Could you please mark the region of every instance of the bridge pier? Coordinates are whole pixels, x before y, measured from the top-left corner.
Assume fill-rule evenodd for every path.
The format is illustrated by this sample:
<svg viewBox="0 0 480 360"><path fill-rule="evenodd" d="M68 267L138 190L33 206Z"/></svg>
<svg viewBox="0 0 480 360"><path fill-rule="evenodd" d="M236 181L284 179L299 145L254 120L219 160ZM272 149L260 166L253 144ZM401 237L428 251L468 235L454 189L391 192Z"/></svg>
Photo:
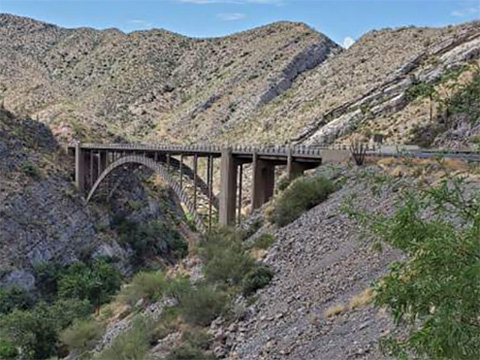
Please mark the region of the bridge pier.
<svg viewBox="0 0 480 360"><path fill-rule="evenodd" d="M235 224L236 197L237 191L237 168L234 157L233 157L231 148L221 150L221 187L219 213L219 223L223 226L230 226Z"/></svg>
<svg viewBox="0 0 480 360"><path fill-rule="evenodd" d="M77 188L82 195L85 193L85 187L86 163L85 165L86 152L82 148L80 143L75 144L75 184Z"/></svg>
<svg viewBox="0 0 480 360"><path fill-rule="evenodd" d="M252 210L259 208L265 203L272 197L274 193L275 181L275 165L270 162L263 160L259 159L257 154L255 152L253 155L253 167L252 172L253 176L252 191Z"/></svg>
<svg viewBox="0 0 480 360"><path fill-rule="evenodd" d="M107 167L108 165L108 161L107 152L103 151L101 151L99 152L98 165L98 176L100 176Z"/></svg>

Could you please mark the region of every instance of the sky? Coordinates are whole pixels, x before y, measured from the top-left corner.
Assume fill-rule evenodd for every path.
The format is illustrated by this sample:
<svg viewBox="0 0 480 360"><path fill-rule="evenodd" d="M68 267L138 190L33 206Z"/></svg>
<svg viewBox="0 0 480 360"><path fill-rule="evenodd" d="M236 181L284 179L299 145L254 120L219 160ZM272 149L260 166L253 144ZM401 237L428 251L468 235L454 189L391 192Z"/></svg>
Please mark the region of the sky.
<svg viewBox="0 0 480 360"><path fill-rule="evenodd" d="M116 27L126 32L156 28L161 28L194 37L209 37L222 36L277 21L283 20L304 22L346 47L347 47L369 30L413 25L418 26L443 26L480 19L480 0L0 0L0 13L9 13L33 18L66 27L77 27L86 26L101 29Z"/></svg>

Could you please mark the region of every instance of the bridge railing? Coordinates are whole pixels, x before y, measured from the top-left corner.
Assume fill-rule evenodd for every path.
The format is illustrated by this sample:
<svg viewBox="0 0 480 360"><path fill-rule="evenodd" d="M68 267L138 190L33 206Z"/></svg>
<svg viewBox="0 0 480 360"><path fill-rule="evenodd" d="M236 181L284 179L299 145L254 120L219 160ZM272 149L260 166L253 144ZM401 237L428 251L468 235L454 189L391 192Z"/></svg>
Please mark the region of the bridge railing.
<svg viewBox="0 0 480 360"><path fill-rule="evenodd" d="M100 144L98 143L82 143L81 147L85 149L98 150L102 149L115 151L154 151L194 153L205 153L219 155L225 147L216 145L208 145L204 144L194 145L177 145L155 144L131 143ZM253 153L269 155L286 155L291 154L294 156L321 156L323 150L341 150L345 151L350 149L348 145L342 144L334 144L332 145L320 144L314 145L265 145L245 146L235 145L230 147L234 154L253 154ZM365 144L367 152L378 151L379 148L371 145ZM71 143L70 147L76 146Z"/></svg>

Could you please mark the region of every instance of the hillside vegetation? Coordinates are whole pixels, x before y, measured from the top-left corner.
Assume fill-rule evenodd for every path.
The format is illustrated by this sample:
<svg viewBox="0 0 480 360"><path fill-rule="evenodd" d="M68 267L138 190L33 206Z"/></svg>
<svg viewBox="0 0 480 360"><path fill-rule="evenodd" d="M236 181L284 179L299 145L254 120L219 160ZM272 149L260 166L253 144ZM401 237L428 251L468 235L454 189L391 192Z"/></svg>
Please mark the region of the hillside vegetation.
<svg viewBox="0 0 480 360"><path fill-rule="evenodd" d="M114 29L100 31L88 28L66 29L25 18L2 14L0 20L0 96L9 110L43 120L61 139L155 141L186 143L198 142L235 143L249 142L278 144L287 142L318 143L348 140L350 133L360 134L367 139L374 133L381 133L389 142L400 143L412 141L421 129L431 121L431 104L427 101L418 101L408 96L412 87L420 83L436 85L450 73L478 60L480 52L480 22L442 28L419 28L411 27L371 31L363 36L348 50L343 49L322 34L303 24L280 22L221 38L193 39L163 30L139 31L127 34ZM437 141L438 145L467 146L471 143Z"/></svg>

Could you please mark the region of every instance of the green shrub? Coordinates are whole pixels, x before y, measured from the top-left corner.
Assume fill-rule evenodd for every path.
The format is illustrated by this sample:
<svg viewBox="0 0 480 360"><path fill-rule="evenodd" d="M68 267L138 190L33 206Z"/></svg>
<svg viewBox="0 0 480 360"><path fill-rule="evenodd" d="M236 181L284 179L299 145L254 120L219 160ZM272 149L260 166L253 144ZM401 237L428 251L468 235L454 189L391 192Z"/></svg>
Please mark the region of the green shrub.
<svg viewBox="0 0 480 360"><path fill-rule="evenodd" d="M216 232L209 234L206 239L199 244L200 250L200 255L204 261L204 273L207 280L213 282L222 282L237 285L241 283L244 275L253 268L255 264L253 259L249 255L245 253L242 242L239 236L233 232L228 230L221 230Z"/></svg>
<svg viewBox="0 0 480 360"><path fill-rule="evenodd" d="M77 350L82 354L93 349L95 343L104 335L104 327L98 322L92 319L76 320L71 326L67 328L60 334L60 338L63 344L67 345L69 350Z"/></svg>
<svg viewBox="0 0 480 360"><path fill-rule="evenodd" d="M146 273L148 272L140 272L134 276L133 280L128 286L124 288L121 294L121 297L123 301L133 307L140 299L145 299L151 301L157 301L164 293L167 286L167 282L164 275L160 272Z"/></svg>
<svg viewBox="0 0 480 360"><path fill-rule="evenodd" d="M119 271L112 265L103 260L95 260L91 266L89 266L81 262L70 265L66 273L61 275L58 284L58 290L60 298L68 298L87 299L98 308L102 304L108 301L112 295L116 293L120 287L121 283L121 279Z"/></svg>
<svg viewBox="0 0 480 360"><path fill-rule="evenodd" d="M258 266L248 273L243 280L242 285L243 293L246 295L250 295L262 288L268 285L274 276L274 272L268 268L264 266Z"/></svg>
<svg viewBox="0 0 480 360"><path fill-rule="evenodd" d="M190 345L184 345L180 347L173 350L164 360L212 360L216 358L210 355L206 355L203 351Z"/></svg>
<svg viewBox="0 0 480 360"><path fill-rule="evenodd" d="M263 224L263 220L260 216L256 219L247 228L242 231L241 230L240 236L242 240L246 240L256 233L262 226Z"/></svg>
<svg viewBox="0 0 480 360"><path fill-rule="evenodd" d="M300 178L295 181L281 194L276 203L273 219L278 226L284 226L290 223L299 217L301 214L319 204L327 199L328 195L334 191L335 187L331 180L323 177L307 177L303 178Z"/></svg>
<svg viewBox="0 0 480 360"><path fill-rule="evenodd" d="M31 308L34 304L34 299L32 295L26 290L17 286L11 286L5 289L0 289L0 314L5 314L9 313L15 309L24 310Z"/></svg>
<svg viewBox="0 0 480 360"><path fill-rule="evenodd" d="M34 179L38 179L41 178L41 172L39 168L33 163L29 161L27 161L22 164L20 168L23 173L30 177Z"/></svg>
<svg viewBox="0 0 480 360"><path fill-rule="evenodd" d="M45 303L40 303L31 311L16 310L0 318L0 327L7 335L13 345L19 347L26 358L37 359L45 359L56 354L59 334L59 332L71 324L74 319L87 316L91 311L91 307L88 301L70 300L61 300L50 306Z"/></svg>
<svg viewBox="0 0 480 360"><path fill-rule="evenodd" d="M0 359L15 359L18 355L18 351L16 347L9 341L5 339L0 338Z"/></svg>
<svg viewBox="0 0 480 360"><path fill-rule="evenodd" d="M172 234L172 236L167 241L169 248L173 255L175 259L181 259L185 258L188 254L188 247L189 249L188 243L182 238L178 232L176 232Z"/></svg>
<svg viewBox="0 0 480 360"><path fill-rule="evenodd" d="M119 234L121 243L129 244L135 254L132 258L133 264L142 264L145 258L152 255L168 255L163 253L164 249L161 245L166 243L169 251L176 260L185 257L188 253L188 244L177 231L170 228L165 224L156 220L143 224L139 224L129 220L121 216L116 216L112 222L112 228Z"/></svg>
<svg viewBox="0 0 480 360"><path fill-rule="evenodd" d="M191 286L190 280L186 277L179 276L172 279L169 279L166 291L166 294L173 297L178 300L179 300L182 295L190 290Z"/></svg>
<svg viewBox="0 0 480 360"><path fill-rule="evenodd" d="M208 325L225 310L228 299L227 295L221 291L208 284L200 284L195 287L191 287L189 290L182 293L179 298L180 311L183 316L185 321L193 325L204 326Z"/></svg>
<svg viewBox="0 0 480 360"><path fill-rule="evenodd" d="M66 270L59 265L53 262L48 261L39 263L34 266L35 274L35 279L36 287L42 299L49 302L54 301L57 295L58 287L58 280L62 272Z"/></svg>
<svg viewBox="0 0 480 360"><path fill-rule="evenodd" d="M213 340L212 336L202 329L194 328L184 332L182 337L183 341L191 345L192 347L204 350L208 349Z"/></svg>
<svg viewBox="0 0 480 360"><path fill-rule="evenodd" d="M253 243L248 246L249 249L254 248L259 249L263 249L265 250L269 248L276 240L274 236L270 234L263 234L259 236L253 241Z"/></svg>
<svg viewBox="0 0 480 360"><path fill-rule="evenodd" d="M98 357L99 360L144 360L149 347L150 339L150 326L143 317L139 316L133 320L132 327L127 331L123 332L115 338L110 348L104 349Z"/></svg>
<svg viewBox="0 0 480 360"><path fill-rule="evenodd" d="M153 328L152 333L152 339L162 339L168 335L174 332L178 329L179 322L178 321L180 314L180 309L177 307L168 307L163 310L161 314Z"/></svg>
<svg viewBox="0 0 480 360"><path fill-rule="evenodd" d="M277 188L277 192L281 192L288 188L291 183L296 179L302 176L301 174L294 174L292 177L284 176L281 177L278 182L277 185L276 190Z"/></svg>

